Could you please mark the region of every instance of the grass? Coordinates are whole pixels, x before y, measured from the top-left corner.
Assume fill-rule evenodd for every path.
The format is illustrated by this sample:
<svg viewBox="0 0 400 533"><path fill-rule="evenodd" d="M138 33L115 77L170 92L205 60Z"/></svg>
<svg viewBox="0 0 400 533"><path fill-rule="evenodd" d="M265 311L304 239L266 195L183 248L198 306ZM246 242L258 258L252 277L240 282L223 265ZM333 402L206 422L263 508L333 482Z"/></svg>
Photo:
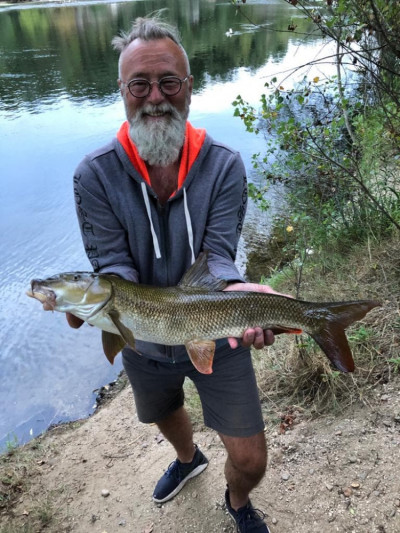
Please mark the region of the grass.
<svg viewBox="0 0 400 533"><path fill-rule="evenodd" d="M356 401L367 402L370 391L380 383L389 381L392 375L400 372L400 359L398 355L400 343L400 250L399 235L395 236L381 244L360 246L333 269L315 267L315 263L303 272L303 284L301 288L301 297L306 300L317 301L338 301L358 299L375 299L381 301L382 307L374 309L365 318L348 329L347 335L357 369L351 374L344 374L335 370L312 339L306 335L295 337L285 335L277 338L275 344L261 353L253 352L261 398L272 412L292 404L299 406L313 416L341 411ZM295 271L290 277L290 269L286 268L284 274L273 274L274 288L285 293L292 293L296 277Z"/></svg>
<svg viewBox="0 0 400 533"><path fill-rule="evenodd" d="M253 357L263 409L270 427L275 428L290 423L299 411L304 416L316 417L322 414L336 414L356 402L368 403L374 389L381 383L388 383L400 374L400 237L396 236L380 244L361 246L334 268L320 268L314 264L303 272L301 295L304 299L322 301L366 298L382 300L382 307L373 310L361 321L349 328L347 334L356 364L356 371L352 374L343 374L332 368L328 360L311 338L307 336L280 335L274 345L261 351L254 351ZM12 438L6 453L0 456L0 533L34 533L47 530L62 531L60 509L52 507L53 493L30 494L33 479L40 474L40 463L49 451L45 440L39 437L20 449ZM203 427L201 403L194 385L189 380L185 384L186 406L197 430ZM286 293L293 293L294 280L287 268L284 275L275 275L277 290ZM23 498L27 516L13 515L16 505ZM67 428L82 425L81 420ZM53 431L63 431L62 427Z"/></svg>

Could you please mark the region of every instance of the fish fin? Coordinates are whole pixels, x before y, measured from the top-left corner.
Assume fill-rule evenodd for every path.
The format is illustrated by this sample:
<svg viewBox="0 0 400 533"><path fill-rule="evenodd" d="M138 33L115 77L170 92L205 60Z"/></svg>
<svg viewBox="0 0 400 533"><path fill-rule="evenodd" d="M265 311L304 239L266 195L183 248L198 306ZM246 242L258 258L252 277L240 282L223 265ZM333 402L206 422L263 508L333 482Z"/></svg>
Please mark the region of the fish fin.
<svg viewBox="0 0 400 533"><path fill-rule="evenodd" d="M303 333L303 330L298 328L293 328L281 326L275 326L267 329L271 329L274 334L275 335L284 334L282 333L291 334L295 334L299 335L299 334Z"/></svg>
<svg viewBox="0 0 400 533"><path fill-rule="evenodd" d="M102 331L102 340L103 350L109 362L113 365L116 355L125 347L126 343L125 340L119 335L105 331Z"/></svg>
<svg viewBox="0 0 400 533"><path fill-rule="evenodd" d="M344 372L354 372L355 366L351 351L346 336L345 331L340 324L335 323L330 325L329 329L325 330L320 334L315 334L311 335L336 368Z"/></svg>
<svg viewBox="0 0 400 533"><path fill-rule="evenodd" d="M221 291L226 288L227 284L226 280L217 279L210 273L207 260L208 252L201 252L195 262L185 274L178 285L181 288L192 288L194 287L207 289L208 290Z"/></svg>
<svg viewBox="0 0 400 533"><path fill-rule="evenodd" d="M201 373L206 374L212 374L212 365L214 356L215 348L215 341L211 340L191 340L184 343L192 363L197 370Z"/></svg>
<svg viewBox="0 0 400 533"><path fill-rule="evenodd" d="M312 333L308 332L321 348L336 368L344 372L353 372L355 367L354 362L345 332L345 329L353 323L361 319L373 308L382 305L378 302L374 301L357 301L353 302L349 302L325 304L318 309L317 308L312 311L322 317L320 330Z"/></svg>
<svg viewBox="0 0 400 533"><path fill-rule="evenodd" d="M135 351L135 339L133 334L129 328L128 328L121 322L119 312L115 310L109 310L108 314L115 327L116 327L125 343L129 345Z"/></svg>

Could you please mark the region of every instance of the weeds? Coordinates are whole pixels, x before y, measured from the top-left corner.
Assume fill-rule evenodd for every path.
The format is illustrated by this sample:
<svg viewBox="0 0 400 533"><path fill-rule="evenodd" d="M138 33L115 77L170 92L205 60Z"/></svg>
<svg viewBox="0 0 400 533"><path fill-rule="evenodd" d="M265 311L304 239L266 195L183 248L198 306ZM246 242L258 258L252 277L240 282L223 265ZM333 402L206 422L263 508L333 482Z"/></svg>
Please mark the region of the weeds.
<svg viewBox="0 0 400 533"><path fill-rule="evenodd" d="M288 335L277 337L275 344L260 354L255 350L254 358L261 399L276 410L290 404L295 404L306 410L313 416L341 411L355 402L365 401L371 389L383 381L388 382L392 374L400 374L400 359L398 355L400 343L400 328L399 309L400 279L398 272L400 250L399 237L395 236L380 244L358 246L352 253L328 271L312 261L307 262L303 273L302 296L311 301L363 299L374 299L382 301L382 307L371 312L365 318L348 329L347 336L357 370L352 374L344 374L334 369L310 336L305 335L293 337ZM289 263L283 270L273 274L272 279L263 279L264 283L271 284L279 291L293 294L298 274Z"/></svg>

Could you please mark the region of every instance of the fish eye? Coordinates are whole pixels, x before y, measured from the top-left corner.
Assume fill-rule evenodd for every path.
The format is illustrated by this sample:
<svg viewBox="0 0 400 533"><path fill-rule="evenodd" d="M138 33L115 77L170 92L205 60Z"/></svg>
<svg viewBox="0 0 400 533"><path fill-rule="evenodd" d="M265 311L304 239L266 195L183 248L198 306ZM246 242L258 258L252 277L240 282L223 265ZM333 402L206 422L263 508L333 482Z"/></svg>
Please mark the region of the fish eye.
<svg viewBox="0 0 400 533"><path fill-rule="evenodd" d="M73 279L75 281L79 281L80 279L80 275L78 274L74 274Z"/></svg>

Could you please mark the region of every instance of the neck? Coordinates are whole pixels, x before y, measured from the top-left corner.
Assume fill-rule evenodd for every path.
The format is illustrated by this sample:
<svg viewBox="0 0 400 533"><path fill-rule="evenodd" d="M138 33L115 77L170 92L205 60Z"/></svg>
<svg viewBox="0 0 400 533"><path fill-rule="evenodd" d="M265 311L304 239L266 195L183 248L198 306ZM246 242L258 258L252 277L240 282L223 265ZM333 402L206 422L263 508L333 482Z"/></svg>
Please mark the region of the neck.
<svg viewBox="0 0 400 533"><path fill-rule="evenodd" d="M150 179L151 185L158 198L161 205L164 205L168 200L172 194L177 189L180 160L178 159L177 161L169 165L161 167L161 166L146 164Z"/></svg>

